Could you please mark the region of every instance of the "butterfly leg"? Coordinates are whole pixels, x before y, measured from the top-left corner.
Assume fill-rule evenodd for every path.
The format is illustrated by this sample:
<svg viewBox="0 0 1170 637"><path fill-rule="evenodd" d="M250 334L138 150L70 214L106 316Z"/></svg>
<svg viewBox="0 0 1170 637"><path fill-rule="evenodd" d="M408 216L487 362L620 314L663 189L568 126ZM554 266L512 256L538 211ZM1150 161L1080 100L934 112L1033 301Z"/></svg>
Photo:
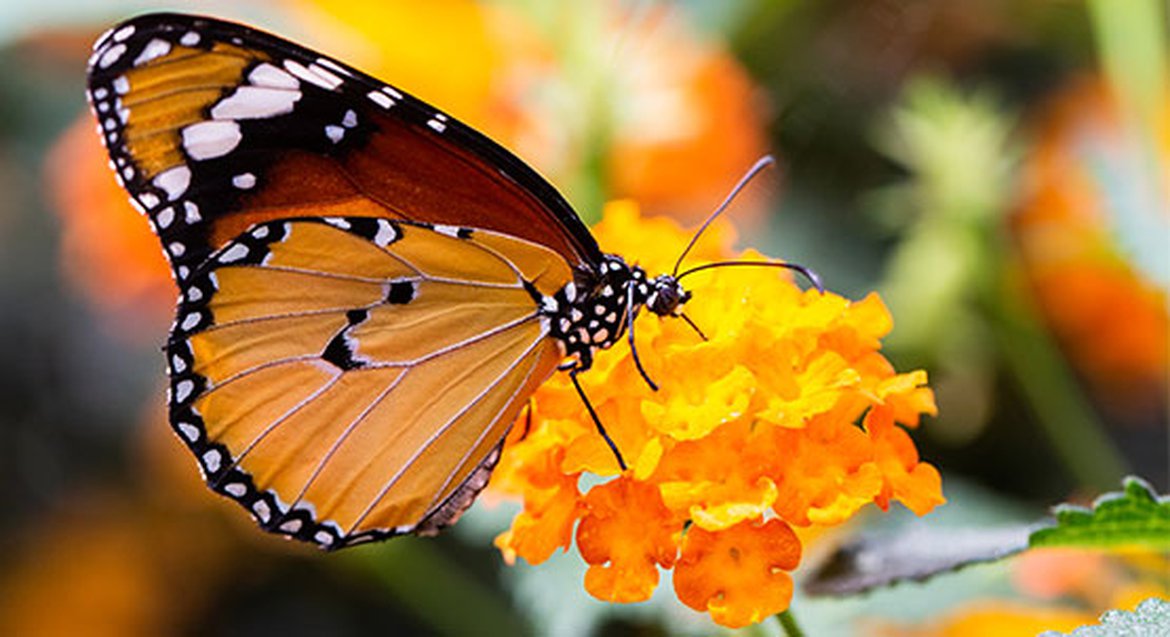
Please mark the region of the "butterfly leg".
<svg viewBox="0 0 1170 637"><path fill-rule="evenodd" d="M680 317L698 334L703 341L707 341L709 340L700 328L687 316L683 313L680 312L678 315Z"/></svg>
<svg viewBox="0 0 1170 637"><path fill-rule="evenodd" d="M569 375L577 391L593 421L598 432L609 446L615 457L621 470L624 471L628 468L617 446L607 433L598 416L595 410L585 393L576 376L585 369L581 367L574 367L569 370Z"/></svg>
<svg viewBox="0 0 1170 637"><path fill-rule="evenodd" d="M627 303L626 307L627 323L627 335L632 355L637 369L648 385L654 391L658 391L659 387L648 375L644 369L636 348L634 336L634 321L636 317L636 313L634 310L634 284L632 281L626 285L627 293Z"/></svg>

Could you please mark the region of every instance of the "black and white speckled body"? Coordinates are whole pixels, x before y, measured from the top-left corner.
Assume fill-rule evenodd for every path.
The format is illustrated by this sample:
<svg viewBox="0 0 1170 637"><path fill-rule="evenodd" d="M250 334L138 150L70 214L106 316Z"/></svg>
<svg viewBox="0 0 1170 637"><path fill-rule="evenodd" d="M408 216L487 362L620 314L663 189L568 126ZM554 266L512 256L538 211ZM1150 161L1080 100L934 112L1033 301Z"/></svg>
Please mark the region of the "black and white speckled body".
<svg viewBox="0 0 1170 637"><path fill-rule="evenodd" d="M581 273L577 280L566 285L552 297L545 297L539 313L549 318L550 333L561 345L567 357L576 359L575 368L581 372L590 368L596 351L609 348L622 337L631 319L630 312L635 316L644 307L659 315L670 315L690 297L672 276L664 274L650 280L640 266L627 264L619 255L606 254L595 272Z"/></svg>

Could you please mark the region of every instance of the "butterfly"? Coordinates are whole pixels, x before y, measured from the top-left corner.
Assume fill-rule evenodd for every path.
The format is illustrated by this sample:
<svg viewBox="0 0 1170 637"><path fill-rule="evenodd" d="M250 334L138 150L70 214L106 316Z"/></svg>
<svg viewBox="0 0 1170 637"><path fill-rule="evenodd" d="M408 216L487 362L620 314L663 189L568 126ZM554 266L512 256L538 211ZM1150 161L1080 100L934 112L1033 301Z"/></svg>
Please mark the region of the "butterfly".
<svg viewBox="0 0 1170 637"><path fill-rule="evenodd" d="M326 56L247 26L196 15L149 14L121 23L100 37L89 62L87 95L116 177L148 220L163 247L180 294L167 346L169 423L196 459L210 489L240 503L267 531L334 549L409 533L429 535L455 522L487 483L507 433L537 387L559 369L574 379L590 367L596 353L633 334L633 319L643 308L660 316L676 315L690 296L675 273L653 277L616 255L605 254L565 199L531 168L495 142L421 100Z"/></svg>

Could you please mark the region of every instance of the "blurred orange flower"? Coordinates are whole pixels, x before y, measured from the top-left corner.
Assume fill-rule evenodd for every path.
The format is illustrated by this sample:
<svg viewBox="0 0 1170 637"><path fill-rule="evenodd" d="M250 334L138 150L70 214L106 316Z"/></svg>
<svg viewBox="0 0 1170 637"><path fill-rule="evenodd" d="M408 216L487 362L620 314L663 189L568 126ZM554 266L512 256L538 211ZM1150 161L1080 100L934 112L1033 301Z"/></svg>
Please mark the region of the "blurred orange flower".
<svg viewBox="0 0 1170 637"><path fill-rule="evenodd" d="M80 116L60 138L48 157L45 170L48 193L62 221L62 264L67 278L98 308L117 317L121 326L119 333L130 336L143 333L128 325L127 319L157 319L161 325L173 308L176 293L158 241L147 222L131 205L127 193L116 182L90 113Z"/></svg>
<svg viewBox="0 0 1170 637"><path fill-rule="evenodd" d="M983 637L989 635L997 637L1033 637L1046 631L1071 632L1081 626L1093 623L1098 619L1096 615L1085 611L1065 608L1039 608L1033 605L1003 601L995 602L989 601L974 603L949 614L940 619L921 626L881 626L868 633L880 637Z"/></svg>
<svg viewBox="0 0 1170 637"><path fill-rule="evenodd" d="M569 380L560 374L535 393L531 427L523 415L513 430L492 482L493 492L523 497L524 509L496 542L510 563L518 556L539 564L556 548L569 546L574 521L578 551L590 566L584 586L594 597L629 603L648 599L658 580L658 569L674 568L674 586L680 600L726 626L741 627L786 609L792 591L790 572L799 564L802 547L792 527L840 525L869 502L885 508L894 499L922 515L943 502L938 471L921 461L901 425L916 426L921 414L936 412L923 372L899 375L877 350L892 321L876 295L855 304L831 293L805 291L766 268L729 268L686 280L694 295L685 312L708 336L704 341L682 320L641 319L636 325L638 354L662 390L652 393L639 376L625 340L599 356L592 371L579 377L601 419L631 467L622 473ZM618 202L607 207L603 221L593 229L604 250L638 257L648 272L669 272L690 236L671 220L643 219L634 203ZM717 225L694 252L693 263L730 258L733 233L727 225ZM607 479L582 493L577 485L584 471ZM737 258L760 259L750 251Z"/></svg>
<svg viewBox="0 0 1170 637"><path fill-rule="evenodd" d="M1030 637L1048 630L1069 633L1082 626L1097 624L1102 613L1109 609L1134 610L1140 602L1152 597L1167 598L1170 593L1164 580L1170 563L1165 555L1149 552L1140 552L1123 556L1079 549L1040 549L1026 552L1014 559L1012 574L1018 597L1011 600L977 600L960 606L929 622L916 626L875 623L867 634L885 637L973 637L985 635Z"/></svg>
<svg viewBox="0 0 1170 637"><path fill-rule="evenodd" d="M662 4L631 12L619 3L567 3L543 6L451 0L446 2L301 0L293 5L308 36L320 47L440 107L502 142L551 175L571 195L590 187L587 181L601 179L601 195L635 198L652 211L693 219L709 211L746 167L767 152L762 98L745 71L720 44L695 34L681 9ZM742 200L740 218L756 210ZM585 209L585 218L595 218L596 211Z"/></svg>
<svg viewBox="0 0 1170 637"><path fill-rule="evenodd" d="M1163 105L1163 136L1136 147L1111 95L1097 82L1085 79L1060 94L1036 121L1036 143L1024 165L1025 197L1013 222L1026 276L1035 291L1041 313L1077 366L1111 407L1133 409L1158 408L1163 404L1170 372L1170 321L1166 290L1135 266L1135 254L1118 240L1123 236L1164 237L1170 224L1170 95ZM1155 184L1144 184L1142 166L1150 166Z"/></svg>

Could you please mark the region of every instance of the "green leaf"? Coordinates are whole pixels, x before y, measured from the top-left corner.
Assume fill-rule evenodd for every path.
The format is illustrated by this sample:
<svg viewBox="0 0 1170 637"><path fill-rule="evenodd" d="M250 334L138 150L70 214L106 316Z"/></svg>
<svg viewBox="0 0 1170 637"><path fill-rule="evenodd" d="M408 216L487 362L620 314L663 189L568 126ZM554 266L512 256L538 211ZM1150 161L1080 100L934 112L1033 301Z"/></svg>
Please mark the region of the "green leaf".
<svg viewBox="0 0 1170 637"><path fill-rule="evenodd" d="M1031 547L1069 546L1074 547L1112 547L1133 546L1170 551L1170 498L1157 495L1149 484L1141 478L1130 476L1123 481L1123 491L1104 494L1095 501L1091 509L1064 503L1054 508L1055 525L1036 530L1028 540Z"/></svg>
<svg viewBox="0 0 1170 637"><path fill-rule="evenodd" d="M1080 627L1067 635L1053 631L1043 632L1040 637L1124 637L1148 635L1153 636L1162 636L1170 634L1170 602L1156 598L1150 598L1141 603L1134 612L1112 610L1102 614L1100 625Z"/></svg>

